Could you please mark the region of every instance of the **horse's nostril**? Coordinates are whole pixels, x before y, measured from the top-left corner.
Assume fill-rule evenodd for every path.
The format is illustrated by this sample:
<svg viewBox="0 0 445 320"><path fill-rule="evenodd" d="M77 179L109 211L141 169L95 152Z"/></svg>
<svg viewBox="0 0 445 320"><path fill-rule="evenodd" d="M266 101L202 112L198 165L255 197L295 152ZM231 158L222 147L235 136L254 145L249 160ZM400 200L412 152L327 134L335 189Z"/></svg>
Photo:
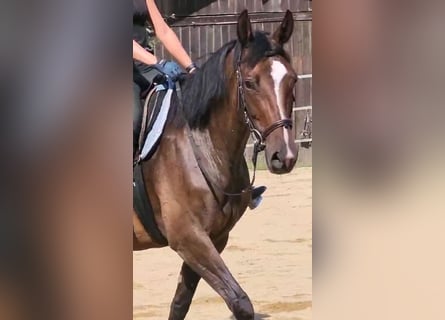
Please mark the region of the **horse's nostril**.
<svg viewBox="0 0 445 320"><path fill-rule="evenodd" d="M276 160L277 161L281 161L279 157L279 152L275 152L272 156L271 159L272 161Z"/></svg>
<svg viewBox="0 0 445 320"><path fill-rule="evenodd" d="M271 160L272 167L278 169L282 168L283 164L279 156L279 153L277 152L272 155Z"/></svg>

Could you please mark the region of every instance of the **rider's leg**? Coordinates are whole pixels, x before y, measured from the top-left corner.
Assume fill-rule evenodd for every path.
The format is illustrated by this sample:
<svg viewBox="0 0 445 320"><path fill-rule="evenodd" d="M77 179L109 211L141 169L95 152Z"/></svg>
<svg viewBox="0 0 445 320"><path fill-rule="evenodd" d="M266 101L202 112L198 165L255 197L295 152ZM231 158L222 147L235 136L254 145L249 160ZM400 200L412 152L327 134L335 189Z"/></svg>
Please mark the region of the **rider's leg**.
<svg viewBox="0 0 445 320"><path fill-rule="evenodd" d="M133 82L133 158L138 149L138 145L139 135L141 127L142 109L141 101L140 97L141 89L137 83Z"/></svg>

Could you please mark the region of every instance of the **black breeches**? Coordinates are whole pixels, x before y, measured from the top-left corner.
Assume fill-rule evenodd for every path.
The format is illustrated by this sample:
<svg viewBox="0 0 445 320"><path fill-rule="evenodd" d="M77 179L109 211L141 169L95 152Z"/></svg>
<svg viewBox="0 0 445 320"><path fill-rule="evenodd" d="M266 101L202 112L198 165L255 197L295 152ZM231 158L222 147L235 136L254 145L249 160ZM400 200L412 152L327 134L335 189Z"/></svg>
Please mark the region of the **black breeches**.
<svg viewBox="0 0 445 320"><path fill-rule="evenodd" d="M133 82L133 154L135 153L138 147L139 133L141 129L141 125L143 108L141 99L140 94L141 96L141 89L139 85L137 83Z"/></svg>

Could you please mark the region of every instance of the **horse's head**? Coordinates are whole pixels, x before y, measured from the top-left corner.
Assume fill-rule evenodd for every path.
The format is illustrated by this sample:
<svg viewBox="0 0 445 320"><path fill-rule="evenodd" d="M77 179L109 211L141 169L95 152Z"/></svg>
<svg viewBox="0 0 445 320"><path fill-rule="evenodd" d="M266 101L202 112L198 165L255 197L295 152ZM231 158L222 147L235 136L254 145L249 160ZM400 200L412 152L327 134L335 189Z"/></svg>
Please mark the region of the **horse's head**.
<svg viewBox="0 0 445 320"><path fill-rule="evenodd" d="M277 174L287 173L292 170L296 162L298 154L298 148L294 140L292 125L293 90L297 80L297 76L291 65L289 57L284 51L283 46L291 37L294 26L292 13L288 10L279 28L271 35L261 32L253 33L247 9L239 16L237 29L238 39L241 45L237 68L240 96L248 118L251 124L251 130L257 130L256 134L265 145L266 162L270 171Z"/></svg>

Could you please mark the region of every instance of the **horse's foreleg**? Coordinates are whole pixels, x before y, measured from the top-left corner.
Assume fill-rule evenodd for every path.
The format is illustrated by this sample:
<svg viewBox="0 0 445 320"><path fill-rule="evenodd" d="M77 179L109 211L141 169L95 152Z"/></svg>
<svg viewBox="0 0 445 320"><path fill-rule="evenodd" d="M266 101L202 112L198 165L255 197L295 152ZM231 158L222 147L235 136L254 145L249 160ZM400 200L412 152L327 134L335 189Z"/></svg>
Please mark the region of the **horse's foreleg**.
<svg viewBox="0 0 445 320"><path fill-rule="evenodd" d="M192 299L197 287L199 281L201 277L197 274L185 263L183 263L179 277L177 289L170 308L169 320L183 320L188 312Z"/></svg>
<svg viewBox="0 0 445 320"><path fill-rule="evenodd" d="M170 310L169 320L183 320L185 317L189 309L195 292L198 284L201 277L197 274L185 263L183 263L179 277L178 283L175 295L172 302ZM215 245L215 246L219 253L221 253L227 243L228 236L224 238L224 239Z"/></svg>
<svg viewBox="0 0 445 320"><path fill-rule="evenodd" d="M254 320L254 311L251 301L231 274L221 257L219 253L224 248L226 240L219 250L214 245L207 234L203 232L199 232L195 231L187 234L187 236L178 243L177 251L190 268L205 280L225 301L237 320Z"/></svg>

